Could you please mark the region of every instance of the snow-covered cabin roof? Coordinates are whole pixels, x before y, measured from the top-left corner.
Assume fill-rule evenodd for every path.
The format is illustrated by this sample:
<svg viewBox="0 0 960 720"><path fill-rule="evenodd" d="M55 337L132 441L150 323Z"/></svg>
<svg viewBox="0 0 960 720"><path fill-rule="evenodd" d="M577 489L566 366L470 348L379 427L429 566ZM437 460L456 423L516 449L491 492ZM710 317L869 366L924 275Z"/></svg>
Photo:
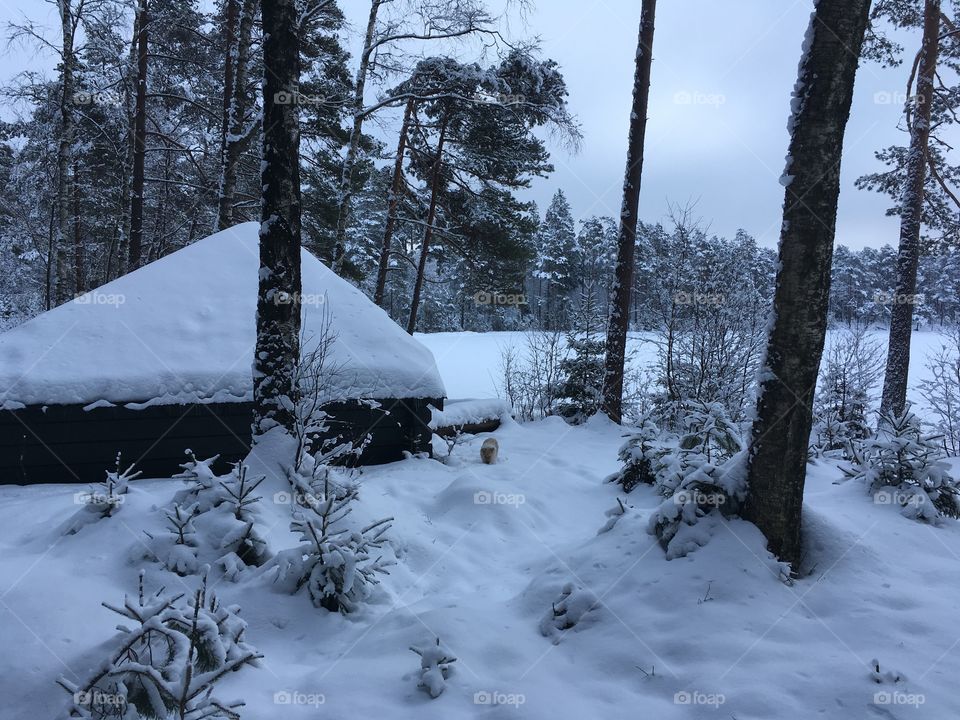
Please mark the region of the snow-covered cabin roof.
<svg viewBox="0 0 960 720"><path fill-rule="evenodd" d="M0 335L0 402L8 408L30 405L133 403L165 404L242 401L252 399L252 370L259 261L258 223L249 222L212 235L43 314ZM330 399L379 398L440 398L446 394L431 352L405 332L362 293L304 250L302 254L304 346L320 337L325 315L334 336L329 365L339 369L329 381Z"/></svg>

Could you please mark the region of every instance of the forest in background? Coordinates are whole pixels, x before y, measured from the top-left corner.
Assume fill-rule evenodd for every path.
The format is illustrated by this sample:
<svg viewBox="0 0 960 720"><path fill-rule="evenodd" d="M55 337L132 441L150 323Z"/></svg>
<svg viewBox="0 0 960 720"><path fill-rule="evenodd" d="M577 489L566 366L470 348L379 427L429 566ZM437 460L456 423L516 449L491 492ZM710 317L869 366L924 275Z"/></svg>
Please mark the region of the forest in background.
<svg viewBox="0 0 960 720"><path fill-rule="evenodd" d="M572 330L584 306L606 318L616 260L618 221L610 217L575 218L561 189L544 210L520 198L531 182L553 172L545 137L574 152L582 141L559 66L538 54L535 41L503 37L500 19L477 0L399 2L374 0L368 28L347 28L337 1L304 2L299 89L285 100L300 107L303 243L309 250L359 286L405 327L422 331L526 329ZM0 325L7 328L234 223L258 218L261 126L262 31L256 0L224 0L207 10L196 0L73 0L60 3L60 37L25 20L6 29L12 43L57 56L59 63L53 78L27 69L3 90L17 118L0 124ZM678 208L670 221L639 226L630 324L636 330L658 329L668 306L693 306L699 297L738 298L732 304L771 302L776 252L758 246L744 230L732 238L713 237L691 208ZM914 302L919 325L946 325L957 318L960 263L955 251L956 215L943 188L954 172L935 143L934 156L945 170L928 178L926 240ZM838 245L834 258L830 320L841 325L887 324L896 301L896 250L888 245L854 251ZM903 160L903 147L877 152L888 170L860 179L860 186L896 196ZM359 56L347 53L350 30L365 31Z"/></svg>

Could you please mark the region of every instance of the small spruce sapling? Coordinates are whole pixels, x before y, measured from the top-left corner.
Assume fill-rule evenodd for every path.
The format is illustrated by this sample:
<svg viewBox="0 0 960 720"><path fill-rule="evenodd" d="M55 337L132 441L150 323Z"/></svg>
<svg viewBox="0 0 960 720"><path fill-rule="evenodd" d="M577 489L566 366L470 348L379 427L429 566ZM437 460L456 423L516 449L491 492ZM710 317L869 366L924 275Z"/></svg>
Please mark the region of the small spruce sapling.
<svg viewBox="0 0 960 720"><path fill-rule="evenodd" d="M624 464L621 469L606 478L605 482L619 484L625 493L629 493L639 484L654 484L664 456L669 453L667 437L650 417L646 416L641 421L639 431L628 438L619 450L618 459Z"/></svg>
<svg viewBox="0 0 960 720"><path fill-rule="evenodd" d="M428 692L431 698L436 698L444 692L446 680L452 671L451 665L458 659L446 648L442 646L438 637L435 644L429 644L423 647L411 646L410 650L420 656L421 665L418 682L418 686Z"/></svg>
<svg viewBox="0 0 960 720"><path fill-rule="evenodd" d="M394 518L385 518L353 531L344 525L358 497L357 487L337 485L327 474L324 479L323 490L308 506L295 510L290 529L301 537L301 546L280 552L276 557L277 573L276 580L293 593L306 586L313 604L333 612L351 613L368 599L375 585L379 584L378 574L389 574L387 568L395 563L373 553L383 547L387 540L385 536Z"/></svg>
<svg viewBox="0 0 960 720"><path fill-rule="evenodd" d="M244 640L246 623L238 617L239 607L222 605L212 592L208 592L206 574L191 600L183 602L184 594L173 596L145 596L141 571L137 601L125 596L123 606L103 605L132 623L132 627L120 625L115 647L104 662L82 683L76 684L62 677L57 681L71 696L67 717L103 720L107 718L162 718L174 720L238 720L242 701L222 701L213 695L216 684L228 674L247 666L257 666L262 656Z"/></svg>
<svg viewBox="0 0 960 720"><path fill-rule="evenodd" d="M135 472L133 463L123 471L121 461L121 454L117 453L114 471L107 471L105 480L92 486L88 492L81 492L74 495L75 502L84 506L66 524L64 534L71 535L76 533L85 526L104 518L112 517L121 509L128 491L129 482L140 476L140 471Z"/></svg>
<svg viewBox="0 0 960 720"><path fill-rule="evenodd" d="M848 476L864 481L878 504L899 505L905 516L921 521L937 523L944 517L960 518L960 488L949 472L944 453L941 433L925 433L921 422L908 406L901 415L881 414L877 434L860 443L853 450L851 467L845 471Z"/></svg>
<svg viewBox="0 0 960 720"><path fill-rule="evenodd" d="M710 527L715 524L717 512L725 516L736 515L747 493L744 465L745 453L737 426L729 420L725 409L720 403L686 403L687 413L683 419L685 430L678 443L678 447L661 459L661 471L657 474L656 488L667 498L650 516L648 530L658 538L669 559L683 556L707 542L711 534ZM694 527L709 515L715 520L699 529Z"/></svg>

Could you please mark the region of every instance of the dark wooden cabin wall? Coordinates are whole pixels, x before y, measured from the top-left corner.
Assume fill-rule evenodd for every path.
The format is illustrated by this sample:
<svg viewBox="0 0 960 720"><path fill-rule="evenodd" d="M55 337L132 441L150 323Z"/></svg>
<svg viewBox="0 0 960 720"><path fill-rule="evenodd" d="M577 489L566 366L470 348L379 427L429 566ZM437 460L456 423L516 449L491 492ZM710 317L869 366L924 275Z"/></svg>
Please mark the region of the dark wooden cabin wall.
<svg viewBox="0 0 960 720"><path fill-rule="evenodd" d="M114 468L117 452L121 452L124 468L134 461L145 477L168 477L177 472L189 447L200 459L219 454L225 463L241 459L249 450L252 403L221 403L197 405L158 405L136 410L120 406L97 408L87 411L77 404L0 411L0 484L95 482L104 479L106 470ZM332 417L330 434L357 441L369 432L373 436L358 464L380 464L401 459L404 452L430 452L430 404L441 407L443 401L424 399L388 399L367 403L353 401L329 405L325 408Z"/></svg>

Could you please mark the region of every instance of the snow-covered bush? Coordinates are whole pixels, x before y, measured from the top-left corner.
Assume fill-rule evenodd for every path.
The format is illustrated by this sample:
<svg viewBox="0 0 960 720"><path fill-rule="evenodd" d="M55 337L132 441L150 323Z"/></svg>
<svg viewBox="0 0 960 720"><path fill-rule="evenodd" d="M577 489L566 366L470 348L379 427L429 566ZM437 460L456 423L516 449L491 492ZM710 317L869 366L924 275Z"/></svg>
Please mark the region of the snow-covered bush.
<svg viewBox="0 0 960 720"><path fill-rule="evenodd" d="M675 444L676 438L671 443L669 438L648 415L641 420L639 431L629 437L619 450L618 458L623 464L622 468L606 478L605 482L618 484L629 494L638 484L654 484L663 459L670 451L671 444Z"/></svg>
<svg viewBox="0 0 960 720"><path fill-rule="evenodd" d="M868 336L864 326L845 330L838 334L831 343L824 361L814 408L816 419L811 436L811 444L815 452L846 451L850 444L868 437L871 431L867 418L876 388L882 376L884 365L883 348Z"/></svg>
<svg viewBox="0 0 960 720"><path fill-rule="evenodd" d="M904 515L921 521L939 522L942 517L960 517L960 490L956 481L949 473L949 466L945 463L941 434L925 432L921 422L908 407L901 415L881 414L878 431L874 436L854 446L851 468L846 471L849 476L864 481L878 504L900 505Z"/></svg>
<svg viewBox="0 0 960 720"><path fill-rule="evenodd" d="M413 646L409 648L420 657L420 671L418 679L418 686L428 692L432 698L437 698L445 690L445 682L452 670L451 666L457 659L449 650L441 645L439 637L436 642L422 647Z"/></svg>
<svg viewBox="0 0 960 720"><path fill-rule="evenodd" d="M707 516L736 515L747 494L745 466L746 452L737 426L731 422L722 404L687 403L687 413L683 420L685 430L676 447L659 458L655 484L656 489L667 498L649 517L648 531L657 536L669 559L683 556L706 543L710 532L693 528Z"/></svg>
<svg viewBox="0 0 960 720"><path fill-rule="evenodd" d="M243 639L246 623L238 617L239 607L221 605L214 594L208 591L206 577L190 601L183 602L184 595L145 597L142 572L137 600L126 597L122 606L103 605L131 622L131 626L119 626L120 632L107 658L88 678L78 684L61 677L57 682L72 695L67 717L93 719L118 718L133 720L140 718L157 718L183 720L237 720L242 701L221 701L212 694L216 683L229 673L248 665L256 666L261 655Z"/></svg>
<svg viewBox="0 0 960 720"><path fill-rule="evenodd" d="M601 605L600 601L594 593L587 589L578 587L572 583L568 583L563 587L560 597L552 604L551 608L541 621L540 630L543 635L551 638L556 645L566 632L584 623L589 613L596 611Z"/></svg>
<svg viewBox="0 0 960 720"><path fill-rule="evenodd" d="M89 491L76 493L73 500L83 506L64 526L64 534L71 535L76 533L85 526L104 518L113 517L121 508L128 490L129 482L140 476L141 472L134 472L134 464L122 471L121 456L117 454L114 471L107 471L105 480L92 486Z"/></svg>
<svg viewBox="0 0 960 720"><path fill-rule="evenodd" d="M386 518L356 529L348 527L346 521L359 494L355 485L339 485L327 474L321 493L309 497L307 504L295 510L291 530L300 536L300 546L279 552L275 560L277 570L276 581L290 592L296 592L306 585L313 604L333 612L352 613L369 597L374 585L379 584L378 574L389 574L387 568L394 562L372 554L386 543L385 533L390 529L393 518Z"/></svg>

